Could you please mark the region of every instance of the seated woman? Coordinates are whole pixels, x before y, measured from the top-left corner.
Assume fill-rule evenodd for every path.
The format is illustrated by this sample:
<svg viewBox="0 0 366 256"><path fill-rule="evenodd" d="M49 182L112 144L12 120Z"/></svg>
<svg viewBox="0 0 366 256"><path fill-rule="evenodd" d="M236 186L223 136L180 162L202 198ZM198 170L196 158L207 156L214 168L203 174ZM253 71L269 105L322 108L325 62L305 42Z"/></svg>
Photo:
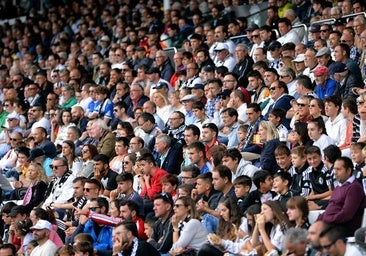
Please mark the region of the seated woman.
<svg viewBox="0 0 366 256"><path fill-rule="evenodd" d="M299 228L307 229L311 226L310 225L308 218L309 213L309 209L307 201L304 197L300 196L296 196L294 197L289 199L286 204L287 208L287 217L288 215L290 221L294 223L294 227Z"/></svg>
<svg viewBox="0 0 366 256"><path fill-rule="evenodd" d="M241 218L240 211L235 201L230 197L225 196L220 199L219 206L218 204L220 215L216 234L210 233L207 238L208 238L209 244L204 244L199 251L198 256L202 255L221 256L227 251L225 246L223 240L228 244L229 242L237 243L248 234L243 231L246 230L247 219ZM230 251L230 253L238 253L238 250L235 252Z"/></svg>
<svg viewBox="0 0 366 256"><path fill-rule="evenodd" d="M195 202L189 197L179 197L176 201L174 207L174 214L171 219L172 227L173 225L173 245L170 251L170 254L176 255L184 253L187 253L187 250L192 251L198 251L205 242L207 233L203 225L198 219L198 214L195 207Z"/></svg>
<svg viewBox="0 0 366 256"><path fill-rule="evenodd" d="M289 221L286 215L282 211L280 205L277 201L267 201L262 204L261 208L261 212L256 218L256 222L251 241L250 239L252 248L248 248L250 252L255 247L257 251L261 250L263 254L266 253L270 254L277 251L280 255L282 248L284 248L283 240L284 242L285 233L289 226Z"/></svg>
<svg viewBox="0 0 366 256"><path fill-rule="evenodd" d="M326 130L325 124L322 118L318 117L308 122L308 125L307 125L309 137L314 141L312 146L316 146L319 147L323 155L323 149L332 144L335 144L334 140L327 135Z"/></svg>
<svg viewBox="0 0 366 256"><path fill-rule="evenodd" d="M279 168L277 164L275 159L274 150L279 146L281 142L279 140L279 135L275 126L269 121L261 121L259 125L258 132L258 134L260 138L261 143L263 143L263 147L261 153L260 160L260 166L263 170L267 170L271 172L272 173L276 172Z"/></svg>
<svg viewBox="0 0 366 256"><path fill-rule="evenodd" d="M43 201L44 196L46 192L47 188L48 179L43 168L43 167L38 164L34 163L32 163L28 166L27 177L29 186L28 187L25 193L23 200L23 204L26 208L29 213L34 207L36 207L42 203Z"/></svg>

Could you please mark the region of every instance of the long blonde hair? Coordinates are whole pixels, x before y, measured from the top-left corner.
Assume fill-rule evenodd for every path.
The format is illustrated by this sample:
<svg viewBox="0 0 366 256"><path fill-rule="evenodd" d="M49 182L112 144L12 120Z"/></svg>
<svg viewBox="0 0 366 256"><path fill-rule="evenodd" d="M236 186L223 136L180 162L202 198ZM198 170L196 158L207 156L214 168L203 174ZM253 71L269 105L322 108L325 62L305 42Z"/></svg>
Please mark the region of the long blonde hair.
<svg viewBox="0 0 366 256"><path fill-rule="evenodd" d="M266 137L266 141L269 141L273 139L278 139L279 137L279 135L277 130L274 124L269 121L264 121L264 120L260 122L260 126L267 131Z"/></svg>
<svg viewBox="0 0 366 256"><path fill-rule="evenodd" d="M36 163L31 163L28 168L31 166L33 166L37 172L38 174L38 180L43 181L47 184L48 182L48 178L43 167L40 164ZM27 172L27 178L29 181L29 172Z"/></svg>

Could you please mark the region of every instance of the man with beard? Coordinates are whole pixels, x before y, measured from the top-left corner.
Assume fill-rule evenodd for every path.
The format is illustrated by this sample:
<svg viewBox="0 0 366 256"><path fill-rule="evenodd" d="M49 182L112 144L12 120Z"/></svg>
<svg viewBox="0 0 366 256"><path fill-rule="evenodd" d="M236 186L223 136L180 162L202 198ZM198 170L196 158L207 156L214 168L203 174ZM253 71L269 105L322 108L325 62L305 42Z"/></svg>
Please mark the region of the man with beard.
<svg viewBox="0 0 366 256"><path fill-rule="evenodd" d="M52 224L46 220L39 219L41 220L38 220L37 224L31 227L31 229L33 232L34 236L34 240L38 242L38 246L35 247L31 254L31 255L35 256L40 255L55 255L58 248L57 247L49 238L50 237L50 233L52 229Z"/></svg>
<svg viewBox="0 0 366 256"><path fill-rule="evenodd" d="M113 232L113 255L119 255L123 252L123 255L143 255L160 256L159 252L150 244L138 238L139 236L135 222L129 221L125 221L117 225Z"/></svg>
<svg viewBox="0 0 366 256"><path fill-rule="evenodd" d="M77 105L74 105L71 109L71 118L72 116L71 122L74 123L80 130L82 134L85 130L86 132L86 126L88 122L88 118L84 116L84 111L82 107Z"/></svg>

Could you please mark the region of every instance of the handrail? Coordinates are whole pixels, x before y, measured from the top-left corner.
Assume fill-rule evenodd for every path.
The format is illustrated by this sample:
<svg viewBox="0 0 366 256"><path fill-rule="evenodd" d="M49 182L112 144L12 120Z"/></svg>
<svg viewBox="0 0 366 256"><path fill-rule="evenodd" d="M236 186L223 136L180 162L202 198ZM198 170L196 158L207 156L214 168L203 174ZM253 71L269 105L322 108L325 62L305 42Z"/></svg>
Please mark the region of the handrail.
<svg viewBox="0 0 366 256"><path fill-rule="evenodd" d="M336 20L335 18L329 18L331 19L326 19L313 22L310 24L322 24L326 23L333 24L337 21Z"/></svg>
<svg viewBox="0 0 366 256"><path fill-rule="evenodd" d="M241 35L237 36L233 36L229 38L231 40L235 39L239 39L249 37L246 35Z"/></svg>
<svg viewBox="0 0 366 256"><path fill-rule="evenodd" d="M345 15L340 18L348 18L361 15L364 15L366 19L366 12L360 12L358 13L354 13Z"/></svg>
<svg viewBox="0 0 366 256"><path fill-rule="evenodd" d="M308 43L308 31L309 33L308 28L305 24L299 24L294 26L293 25L292 29L301 28L302 26L305 30L305 34L304 36L305 38L303 39L306 46Z"/></svg>

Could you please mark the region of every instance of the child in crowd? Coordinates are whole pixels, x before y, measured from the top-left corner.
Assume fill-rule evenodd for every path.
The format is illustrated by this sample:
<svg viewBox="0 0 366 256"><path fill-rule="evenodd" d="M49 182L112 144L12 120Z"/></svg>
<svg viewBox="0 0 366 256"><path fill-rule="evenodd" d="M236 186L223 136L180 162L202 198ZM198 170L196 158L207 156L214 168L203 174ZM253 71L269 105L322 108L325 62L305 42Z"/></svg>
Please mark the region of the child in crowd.
<svg viewBox="0 0 366 256"><path fill-rule="evenodd" d="M277 165L279 166L281 171L283 171L288 172L290 169L292 165L291 160L291 152L287 146L283 145L279 145L275 150L275 152L274 152Z"/></svg>
<svg viewBox="0 0 366 256"><path fill-rule="evenodd" d="M250 177L246 175L241 175L234 180L233 185L235 189L235 194L237 198L237 202L240 209L244 213L243 208L242 210L244 200L248 195L251 189L252 185L252 181Z"/></svg>
<svg viewBox="0 0 366 256"><path fill-rule="evenodd" d="M319 147L315 146L311 146L307 148L306 147L305 152L306 157L309 167L306 171L307 178L310 180L311 190L310 194L306 197L309 202L309 206L310 210L316 210L320 209L317 206L321 207L321 209L325 209L328 203L331 193L331 185L332 179L331 175L329 171L322 160L322 155Z"/></svg>
<svg viewBox="0 0 366 256"><path fill-rule="evenodd" d="M292 180L290 172L280 171L274 175L273 182L273 187L274 191L278 194L274 197L274 200L278 201L280 203L282 211L286 213L287 209L286 204L289 199L294 196L293 192L290 189L290 187Z"/></svg>
<svg viewBox="0 0 366 256"><path fill-rule="evenodd" d="M290 187L290 188L294 193L296 195L300 195L304 197L308 196L310 193L310 182L304 175L306 170L308 169L309 165L308 165L305 153L305 147L303 146L296 146L298 147L293 148L291 152L291 158L292 166L289 171L292 177L292 183Z"/></svg>
<svg viewBox="0 0 366 256"><path fill-rule="evenodd" d="M237 147L240 152L241 150L244 146L245 142L245 138L247 137L247 133L248 131L249 125L243 124L238 127L237 134L239 141L238 147Z"/></svg>
<svg viewBox="0 0 366 256"><path fill-rule="evenodd" d="M362 142L357 142L352 144L351 144L350 148L351 152L351 158L354 164L354 169L353 174L356 178L358 181L362 183L362 179L364 175L363 176L362 170L365 166L365 157L364 150L366 154L366 147L365 149L366 143Z"/></svg>
<svg viewBox="0 0 366 256"><path fill-rule="evenodd" d="M155 217L153 217L145 221L145 223L144 228L145 228L144 232L148 238L149 239L150 239L153 233L154 229L154 225L157 220Z"/></svg>
<svg viewBox="0 0 366 256"><path fill-rule="evenodd" d="M253 204L257 204L261 205L262 203L272 199L276 196L276 192L272 191L273 184L273 180L271 175L268 171L262 170L258 170L253 176L252 180L257 189L249 193L247 197L244 200L242 204L241 209L244 213L246 211L249 206Z"/></svg>
<svg viewBox="0 0 366 256"><path fill-rule="evenodd" d="M282 120L285 118L286 114L286 112L281 108L273 108L270 112L267 120L274 124L278 132L279 136L279 140L282 142L287 142L288 133L289 133L287 128L282 124Z"/></svg>

